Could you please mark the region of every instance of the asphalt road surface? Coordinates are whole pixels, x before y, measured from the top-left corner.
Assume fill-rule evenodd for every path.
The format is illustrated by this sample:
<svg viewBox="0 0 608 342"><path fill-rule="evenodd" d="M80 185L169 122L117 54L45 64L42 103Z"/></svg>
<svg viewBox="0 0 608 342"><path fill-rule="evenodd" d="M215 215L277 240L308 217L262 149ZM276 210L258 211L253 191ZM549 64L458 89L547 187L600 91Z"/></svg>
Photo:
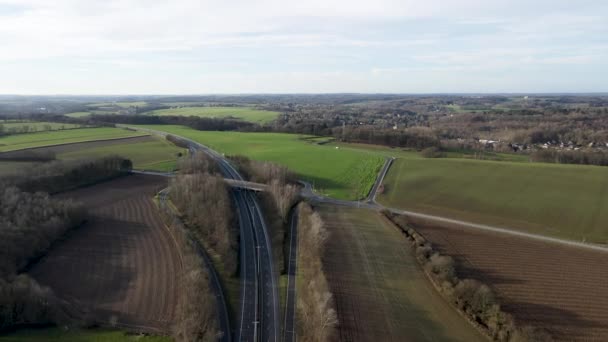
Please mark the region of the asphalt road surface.
<svg viewBox="0 0 608 342"><path fill-rule="evenodd" d="M242 282L241 293L241 306L235 333L235 341L265 341L275 342L279 341L280 322L279 315L279 303L277 277L274 269L270 239L268 232L255 192L249 190L233 189L232 194L238 213L240 229L240 246L241 260L240 269ZM217 161L225 178L241 181L245 181L236 170L222 155L203 145L189 139L173 135L187 145L191 153L204 152ZM130 127L166 137L166 132Z"/></svg>

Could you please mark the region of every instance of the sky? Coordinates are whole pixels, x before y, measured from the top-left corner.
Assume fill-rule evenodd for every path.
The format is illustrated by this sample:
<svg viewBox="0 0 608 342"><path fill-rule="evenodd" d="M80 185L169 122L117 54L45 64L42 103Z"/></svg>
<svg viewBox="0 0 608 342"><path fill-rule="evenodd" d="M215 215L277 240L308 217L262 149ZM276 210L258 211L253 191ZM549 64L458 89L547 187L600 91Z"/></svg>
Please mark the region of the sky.
<svg viewBox="0 0 608 342"><path fill-rule="evenodd" d="M608 1L568 0L377 0L370 1L336 0L197 0L103 0L0 0L0 94L176 94L259 93L389 93L608 92Z"/></svg>

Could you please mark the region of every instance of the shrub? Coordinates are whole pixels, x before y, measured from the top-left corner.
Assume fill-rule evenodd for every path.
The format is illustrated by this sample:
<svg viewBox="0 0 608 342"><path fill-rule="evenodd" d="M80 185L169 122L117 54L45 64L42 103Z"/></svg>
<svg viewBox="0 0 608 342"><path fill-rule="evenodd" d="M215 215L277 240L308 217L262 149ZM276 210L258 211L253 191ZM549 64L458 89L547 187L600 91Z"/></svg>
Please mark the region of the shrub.
<svg viewBox="0 0 608 342"><path fill-rule="evenodd" d="M437 147L432 146L434 147L429 147L424 149L420 152L421 156L425 158L441 158L446 157L446 154L443 152Z"/></svg>

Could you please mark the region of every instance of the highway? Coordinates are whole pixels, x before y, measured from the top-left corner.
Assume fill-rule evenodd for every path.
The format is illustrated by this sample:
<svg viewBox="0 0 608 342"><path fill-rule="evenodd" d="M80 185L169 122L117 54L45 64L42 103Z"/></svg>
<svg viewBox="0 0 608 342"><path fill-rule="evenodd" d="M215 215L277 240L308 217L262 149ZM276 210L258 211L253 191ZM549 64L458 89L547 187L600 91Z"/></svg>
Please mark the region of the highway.
<svg viewBox="0 0 608 342"><path fill-rule="evenodd" d="M279 315L279 303L277 277L274 269L270 239L260 206L254 192L249 190L241 189L233 189L232 194L239 221L240 231L240 252L241 256L240 269L240 274L242 282L241 291L241 305L235 327L234 340L239 341L265 341L275 342L279 341L280 322ZM199 143L186 138L172 135L188 147L191 153L205 152L217 162L224 177L239 182L245 181L236 170L222 155ZM165 132L121 125L131 129L144 131L154 134L164 136L169 135Z"/></svg>

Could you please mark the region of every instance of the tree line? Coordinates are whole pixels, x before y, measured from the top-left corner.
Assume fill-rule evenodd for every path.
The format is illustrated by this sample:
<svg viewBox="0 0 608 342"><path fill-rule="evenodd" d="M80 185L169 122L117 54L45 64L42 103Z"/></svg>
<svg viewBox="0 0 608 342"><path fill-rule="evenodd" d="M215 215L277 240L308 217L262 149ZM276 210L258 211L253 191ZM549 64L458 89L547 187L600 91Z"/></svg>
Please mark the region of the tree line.
<svg viewBox="0 0 608 342"><path fill-rule="evenodd" d="M77 310L55 296L51 290L38 284L35 280L22 272L28 265L44 255L51 245L69 230L81 224L85 218L85 209L69 200L59 200L51 198L48 194L39 192L35 193L24 192L15 187L5 187L0 192L0 331L18 326L49 324L70 324L77 316Z"/></svg>
<svg viewBox="0 0 608 342"><path fill-rule="evenodd" d="M54 193L96 183L100 181L106 180L129 173L132 168L132 162L128 159L117 156L105 156L107 157L74 160L70 161L53 161L46 163L37 164L36 167L28 168L20 173L7 176L0 178L0 185L5 187L10 186L14 186L19 188L24 191L31 192L43 191L49 193Z"/></svg>
<svg viewBox="0 0 608 342"><path fill-rule="evenodd" d="M503 311L493 291L485 284L473 279L462 279L457 276L456 265L452 257L441 254L420 234L414 229L405 216L385 211L382 213L400 229L413 248L416 258L436 288L454 305L462 312L469 321L479 328L494 341L505 342L549 342L554 340L547 332L528 325L519 326L511 315Z"/></svg>
<svg viewBox="0 0 608 342"><path fill-rule="evenodd" d="M297 332L298 340L308 342L319 342L332 341L335 336L335 329L338 323L335 301L331 292L324 272L322 260L326 243L329 235L319 214L315 212L309 204L303 202L298 205L299 220L298 225L298 273L301 280L297 282L297 317L298 321Z"/></svg>
<svg viewBox="0 0 608 342"><path fill-rule="evenodd" d="M225 270L229 276L235 275L238 267L238 234L235 230L235 221L229 191L221 176L215 173L218 169L216 163L203 153L197 153L192 156L179 161L178 166L180 173L170 181L169 190L170 198L179 211L185 224L193 233L196 238L206 247L218 253Z"/></svg>

